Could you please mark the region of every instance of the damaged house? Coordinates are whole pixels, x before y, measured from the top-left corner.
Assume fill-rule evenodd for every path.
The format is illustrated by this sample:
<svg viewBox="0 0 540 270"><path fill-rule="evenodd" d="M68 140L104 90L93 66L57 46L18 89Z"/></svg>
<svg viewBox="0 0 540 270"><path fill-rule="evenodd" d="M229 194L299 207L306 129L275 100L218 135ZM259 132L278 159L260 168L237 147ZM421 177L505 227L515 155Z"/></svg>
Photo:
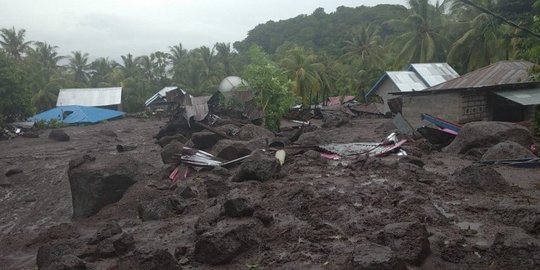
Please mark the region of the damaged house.
<svg viewBox="0 0 540 270"><path fill-rule="evenodd" d="M534 117L534 110L536 105L540 104L540 82L531 82L528 70L535 64L525 61L518 60L514 61L501 61L471 72L459 77L428 88L421 91L395 91L390 94L400 98L402 105L401 111L404 117L414 126L421 126L420 114L425 113L457 123L464 123L485 120L515 122L525 121Z"/></svg>
<svg viewBox="0 0 540 270"><path fill-rule="evenodd" d="M365 96L366 100L371 97L378 97L375 103L381 113L387 113L391 111L388 105L390 100L396 98L390 93L400 92L407 93L416 91L420 91L458 77L460 76L451 66L446 63L422 63L418 64L410 64L406 71L386 71Z"/></svg>
<svg viewBox="0 0 540 270"><path fill-rule="evenodd" d="M174 103L167 100L167 94L170 92L177 92L177 93L182 95L186 95L185 91L176 86L167 86L169 87L165 87L149 98L145 101L145 106L149 112L161 111L167 111L169 108L170 104L174 104Z"/></svg>

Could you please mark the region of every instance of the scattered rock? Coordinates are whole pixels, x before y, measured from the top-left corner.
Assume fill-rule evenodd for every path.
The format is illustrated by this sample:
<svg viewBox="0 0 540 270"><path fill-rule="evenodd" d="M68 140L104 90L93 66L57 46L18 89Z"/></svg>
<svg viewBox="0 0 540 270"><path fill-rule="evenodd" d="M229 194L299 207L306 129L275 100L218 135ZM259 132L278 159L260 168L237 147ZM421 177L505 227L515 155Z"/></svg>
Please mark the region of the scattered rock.
<svg viewBox="0 0 540 270"><path fill-rule="evenodd" d="M120 156L110 155L112 156L104 156L92 162L92 158L77 158L70 161L68 172L73 204L73 218L86 217L97 213L100 209L109 204L114 203L121 199L126 190L137 181L136 177L138 170L142 167L140 163L134 159L126 155Z"/></svg>
<svg viewBox="0 0 540 270"><path fill-rule="evenodd" d="M197 132L192 134L191 140L196 148L199 149L207 149L213 147L222 137L215 133L206 131L201 131L203 132Z"/></svg>
<svg viewBox="0 0 540 270"><path fill-rule="evenodd" d="M248 200L248 199L241 197L237 197L239 198L235 198L227 200L224 204L224 213L226 216L233 217L248 217L253 215L254 211L254 209L252 205Z"/></svg>
<svg viewBox="0 0 540 270"><path fill-rule="evenodd" d="M123 233L120 235L115 237L112 242L115 252L117 255L121 255L126 253L130 251L134 248L134 244L135 242L134 238L131 234L127 233Z"/></svg>
<svg viewBox="0 0 540 270"><path fill-rule="evenodd" d="M43 269L56 262L61 263L63 261L63 257L71 255L76 257L77 254L82 247L72 240L61 239L63 240L52 241L38 248L36 259L36 262L38 269ZM67 258L72 258L71 256Z"/></svg>
<svg viewBox="0 0 540 270"><path fill-rule="evenodd" d="M263 210L256 210L253 215L253 217L258 219L262 222L264 226L268 226L271 225L274 220L274 216L273 216L272 212Z"/></svg>
<svg viewBox="0 0 540 270"><path fill-rule="evenodd" d="M117 265L115 269L122 270L179 270L182 268L178 264L173 255L169 253L166 249L146 250L141 250L137 249L130 256L123 257L119 260Z"/></svg>
<svg viewBox="0 0 540 270"><path fill-rule="evenodd" d="M194 257L197 261L213 265L223 264L229 262L248 248L253 248L259 244L260 240L256 234L257 224L253 219L234 219L232 220L224 220L217 223L212 229L199 236L195 244Z"/></svg>
<svg viewBox="0 0 540 270"><path fill-rule="evenodd" d="M273 156L269 155L262 151L256 151L242 163L234 176L232 180L236 182L241 182L250 180L265 181L270 179L279 172L281 167L278 160Z"/></svg>
<svg viewBox="0 0 540 270"><path fill-rule="evenodd" d="M77 231L76 227L69 223L63 223L56 225L49 228L43 232L39 233L39 235L26 246L30 246L36 244L49 243L59 239L67 239L78 238L81 234Z"/></svg>
<svg viewBox="0 0 540 270"><path fill-rule="evenodd" d="M515 142L511 141L506 141L497 144L488 149L486 153L481 157L481 160L496 160L513 159L532 158L536 157L530 150Z"/></svg>
<svg viewBox="0 0 540 270"><path fill-rule="evenodd" d="M115 222L108 222L102 227L97 231L95 237L96 241L100 241L109 238L118 234L122 233L122 230L119 224Z"/></svg>
<svg viewBox="0 0 540 270"><path fill-rule="evenodd" d="M457 182L465 186L474 188L479 190L488 191L503 191L508 189L509 185L499 173L492 168L487 166L478 166L472 165L462 169L456 176Z"/></svg>
<svg viewBox="0 0 540 270"><path fill-rule="evenodd" d="M388 224L384 227L383 231L379 237L384 239L384 243L390 247L395 253L397 257L415 266L419 266L423 263L425 259L430 253L430 244L428 239L429 235L425 226L416 222L403 222L399 223Z"/></svg>
<svg viewBox="0 0 540 270"><path fill-rule="evenodd" d="M316 160L320 159L320 155L322 155L318 152L313 150L309 150L307 151L303 154L304 156L309 158L312 159Z"/></svg>
<svg viewBox="0 0 540 270"><path fill-rule="evenodd" d="M66 255L61 257L57 260L53 262L47 267L44 269L51 270L81 270L88 269L86 262L76 256L72 255Z"/></svg>
<svg viewBox="0 0 540 270"><path fill-rule="evenodd" d="M237 135L241 140L246 140L246 141L259 138L267 138L269 139L274 137L274 134L270 131L264 127L258 126L251 124L247 124L243 126L242 126L239 131Z"/></svg>
<svg viewBox="0 0 540 270"><path fill-rule="evenodd" d="M18 168L11 168L13 169L8 169L5 174L6 177L9 177L13 175L22 173L23 171L22 169Z"/></svg>
<svg viewBox="0 0 540 270"><path fill-rule="evenodd" d="M199 215L197 220L195 224L195 232L199 235L209 230L214 227L215 224L220 217L221 215L221 206L219 205L214 205L214 206L207 208L204 212Z"/></svg>
<svg viewBox="0 0 540 270"><path fill-rule="evenodd" d="M414 156L402 156L399 161L402 162L413 164L419 167L424 167L425 163L419 158Z"/></svg>
<svg viewBox="0 0 540 270"><path fill-rule="evenodd" d="M103 129L99 131L99 134L104 136L116 138L117 136L117 135L114 131L107 129Z"/></svg>
<svg viewBox="0 0 540 270"><path fill-rule="evenodd" d="M364 241L355 246L354 252L352 256L352 269L379 270L406 270L407 268L404 262L400 259L395 256L390 248L376 244L371 242Z"/></svg>
<svg viewBox="0 0 540 270"><path fill-rule="evenodd" d="M505 224L509 226L514 226L519 227L532 234L536 234L540 233L540 206L536 205L522 205L508 204L503 202L493 208L494 215L500 221Z"/></svg>
<svg viewBox="0 0 540 270"><path fill-rule="evenodd" d="M180 260L183 256L187 254L188 248L189 247L183 246L178 246L177 248L176 246L174 253L174 257L178 260Z"/></svg>
<svg viewBox="0 0 540 270"><path fill-rule="evenodd" d="M229 191L229 187L224 179L214 175L209 175L205 177L204 184L206 187L207 197L210 198L216 197Z"/></svg>
<svg viewBox="0 0 540 270"><path fill-rule="evenodd" d="M22 135L22 137L27 138L39 138L40 136L38 131L25 131Z"/></svg>
<svg viewBox="0 0 540 270"><path fill-rule="evenodd" d="M180 154L184 146L183 144L177 141L173 141L165 146L162 150L161 153L161 157L164 164L176 163L179 161L179 157L175 156L179 154Z"/></svg>
<svg viewBox="0 0 540 270"><path fill-rule="evenodd" d="M493 269L540 269L540 240L537 239L528 235L522 230L519 228L512 227L496 234L491 250L493 254L492 263L490 266Z"/></svg>
<svg viewBox="0 0 540 270"><path fill-rule="evenodd" d="M180 198L184 199L188 199L195 198L198 196L197 192L192 189L191 187L187 186L183 187L181 187L177 193Z"/></svg>
<svg viewBox="0 0 540 270"><path fill-rule="evenodd" d="M488 148L501 142L508 141L513 141L527 148L533 141L531 134L526 127L513 123L506 122L484 121L466 123L453 142L444 149L446 152L458 154L463 154L474 148Z"/></svg>
<svg viewBox="0 0 540 270"><path fill-rule="evenodd" d="M184 210L186 206L181 202L177 199L173 197L166 198L159 198L152 200L139 203L138 210L138 215L143 221L165 219L171 217L177 214L181 214Z"/></svg>
<svg viewBox="0 0 540 270"><path fill-rule="evenodd" d="M101 241L97 244L95 251L95 257L98 258L110 258L116 256L116 252L113 243L114 239L113 238L109 238Z"/></svg>
<svg viewBox="0 0 540 270"><path fill-rule="evenodd" d="M163 148L171 142L173 141L177 141L181 143L186 143L187 141L187 140L183 135L179 134L171 136L165 136L158 140L157 143L159 145Z"/></svg>
<svg viewBox="0 0 540 270"><path fill-rule="evenodd" d="M301 145L318 145L332 143L332 136L330 136L328 131L320 129L312 132L304 133L298 138L297 143Z"/></svg>
<svg viewBox="0 0 540 270"><path fill-rule="evenodd" d="M66 133L64 130L60 129L55 129L51 130L48 136L48 138L56 141L68 141L70 140L70 136L66 134Z"/></svg>
<svg viewBox="0 0 540 270"><path fill-rule="evenodd" d="M131 151L136 149L138 147L135 145L124 145L118 144L117 146L116 144L116 149L119 153Z"/></svg>
<svg viewBox="0 0 540 270"><path fill-rule="evenodd" d="M247 142L224 139L219 141L213 148L213 152L217 155L216 156L225 160L232 160L248 155L252 152L247 146Z"/></svg>

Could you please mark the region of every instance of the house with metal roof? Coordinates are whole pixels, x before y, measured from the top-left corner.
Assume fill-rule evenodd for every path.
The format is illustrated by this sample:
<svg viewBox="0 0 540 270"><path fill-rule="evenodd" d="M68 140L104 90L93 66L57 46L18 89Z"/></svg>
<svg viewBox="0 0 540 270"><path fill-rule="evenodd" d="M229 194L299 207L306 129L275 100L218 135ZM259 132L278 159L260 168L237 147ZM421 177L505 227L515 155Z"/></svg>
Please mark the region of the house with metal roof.
<svg viewBox="0 0 540 270"><path fill-rule="evenodd" d="M56 107L76 105L116 110L121 111L122 95L122 87L111 87L109 88L78 88L60 89L57 100Z"/></svg>
<svg viewBox="0 0 540 270"><path fill-rule="evenodd" d="M365 96L366 98L377 96L377 101L375 103L379 110L384 113L390 112L387 101L396 97L389 93L400 92L410 92L421 91L427 88L457 77L460 75L447 63L423 63L421 64L410 64L406 71L389 71L385 72L369 91Z"/></svg>
<svg viewBox="0 0 540 270"><path fill-rule="evenodd" d="M167 98L168 93L175 91L179 93L178 94L182 95L186 95L185 91L176 86L167 86L169 87L165 87L149 98L145 101L145 106L148 110L153 111L160 109L166 110L168 107L169 102Z"/></svg>
<svg viewBox="0 0 540 270"><path fill-rule="evenodd" d="M518 60L501 61L427 88L421 91L411 92L394 91L390 94L401 99L401 113L415 127L422 125L420 118L421 113L425 113L457 123L463 123L486 120L516 122L527 121L534 116L535 106L540 104L540 82L530 81L529 70L535 65L531 62Z"/></svg>

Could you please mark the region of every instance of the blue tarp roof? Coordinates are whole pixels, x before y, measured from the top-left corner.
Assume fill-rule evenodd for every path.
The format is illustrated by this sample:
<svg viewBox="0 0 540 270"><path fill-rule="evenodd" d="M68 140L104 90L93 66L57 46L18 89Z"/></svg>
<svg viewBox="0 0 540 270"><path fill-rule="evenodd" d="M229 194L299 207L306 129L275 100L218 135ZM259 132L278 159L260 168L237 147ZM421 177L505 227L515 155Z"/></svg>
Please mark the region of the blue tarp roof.
<svg viewBox="0 0 540 270"><path fill-rule="evenodd" d="M49 122L52 119L56 119L65 123L66 124L76 124L95 123L120 117L121 117L126 113L113 110L82 106L77 106L60 106L37 114L30 118L31 121L39 121L41 120Z"/></svg>

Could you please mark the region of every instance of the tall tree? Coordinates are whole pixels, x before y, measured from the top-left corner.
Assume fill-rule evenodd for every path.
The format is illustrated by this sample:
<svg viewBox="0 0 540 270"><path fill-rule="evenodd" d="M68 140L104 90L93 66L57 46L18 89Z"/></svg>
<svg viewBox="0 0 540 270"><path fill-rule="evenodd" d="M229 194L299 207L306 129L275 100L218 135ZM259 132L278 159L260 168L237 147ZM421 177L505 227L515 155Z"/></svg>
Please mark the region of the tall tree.
<svg viewBox="0 0 540 270"><path fill-rule="evenodd" d="M229 76L234 75L237 71L234 66L232 60L233 62L233 53L231 49L230 43L216 43L214 47L215 48L217 52L216 57L223 67L224 73L225 76Z"/></svg>
<svg viewBox="0 0 540 270"><path fill-rule="evenodd" d="M187 59L188 51L184 49L181 43L178 44L169 48L169 58L172 65L171 71L172 75L172 79L174 83L179 84L182 82L187 63Z"/></svg>
<svg viewBox="0 0 540 270"><path fill-rule="evenodd" d="M129 54L121 56L122 62L123 63L118 65L123 74L124 78L135 77L139 72L137 65L134 58L132 54Z"/></svg>
<svg viewBox="0 0 540 270"><path fill-rule="evenodd" d="M5 51L16 60L21 60L22 55L27 48L29 47L30 41L25 41L25 34L26 30L24 29L17 30L13 27L10 29L4 28L0 29L0 36L3 40L0 40L0 44Z"/></svg>
<svg viewBox="0 0 540 270"><path fill-rule="evenodd" d="M342 55L342 59L351 58L359 58L362 63L380 64L384 61L381 56L382 48L382 41L375 28L370 25L366 26L362 25L356 30L352 39L345 41L345 45L343 49L345 53Z"/></svg>
<svg viewBox="0 0 540 270"><path fill-rule="evenodd" d="M83 53L80 51L74 51L69 58L68 68L72 73L74 81L80 83L87 83L89 79L90 75L90 64L88 64L88 53Z"/></svg>
<svg viewBox="0 0 540 270"><path fill-rule="evenodd" d="M292 86L294 91L302 100L305 105L309 105L313 102L313 98L318 95L321 88L321 78L319 72L324 71L324 66L320 63L318 63L315 55L301 47L298 47L291 49L286 52L287 56L280 61L280 63L289 73L289 77L293 82Z"/></svg>

